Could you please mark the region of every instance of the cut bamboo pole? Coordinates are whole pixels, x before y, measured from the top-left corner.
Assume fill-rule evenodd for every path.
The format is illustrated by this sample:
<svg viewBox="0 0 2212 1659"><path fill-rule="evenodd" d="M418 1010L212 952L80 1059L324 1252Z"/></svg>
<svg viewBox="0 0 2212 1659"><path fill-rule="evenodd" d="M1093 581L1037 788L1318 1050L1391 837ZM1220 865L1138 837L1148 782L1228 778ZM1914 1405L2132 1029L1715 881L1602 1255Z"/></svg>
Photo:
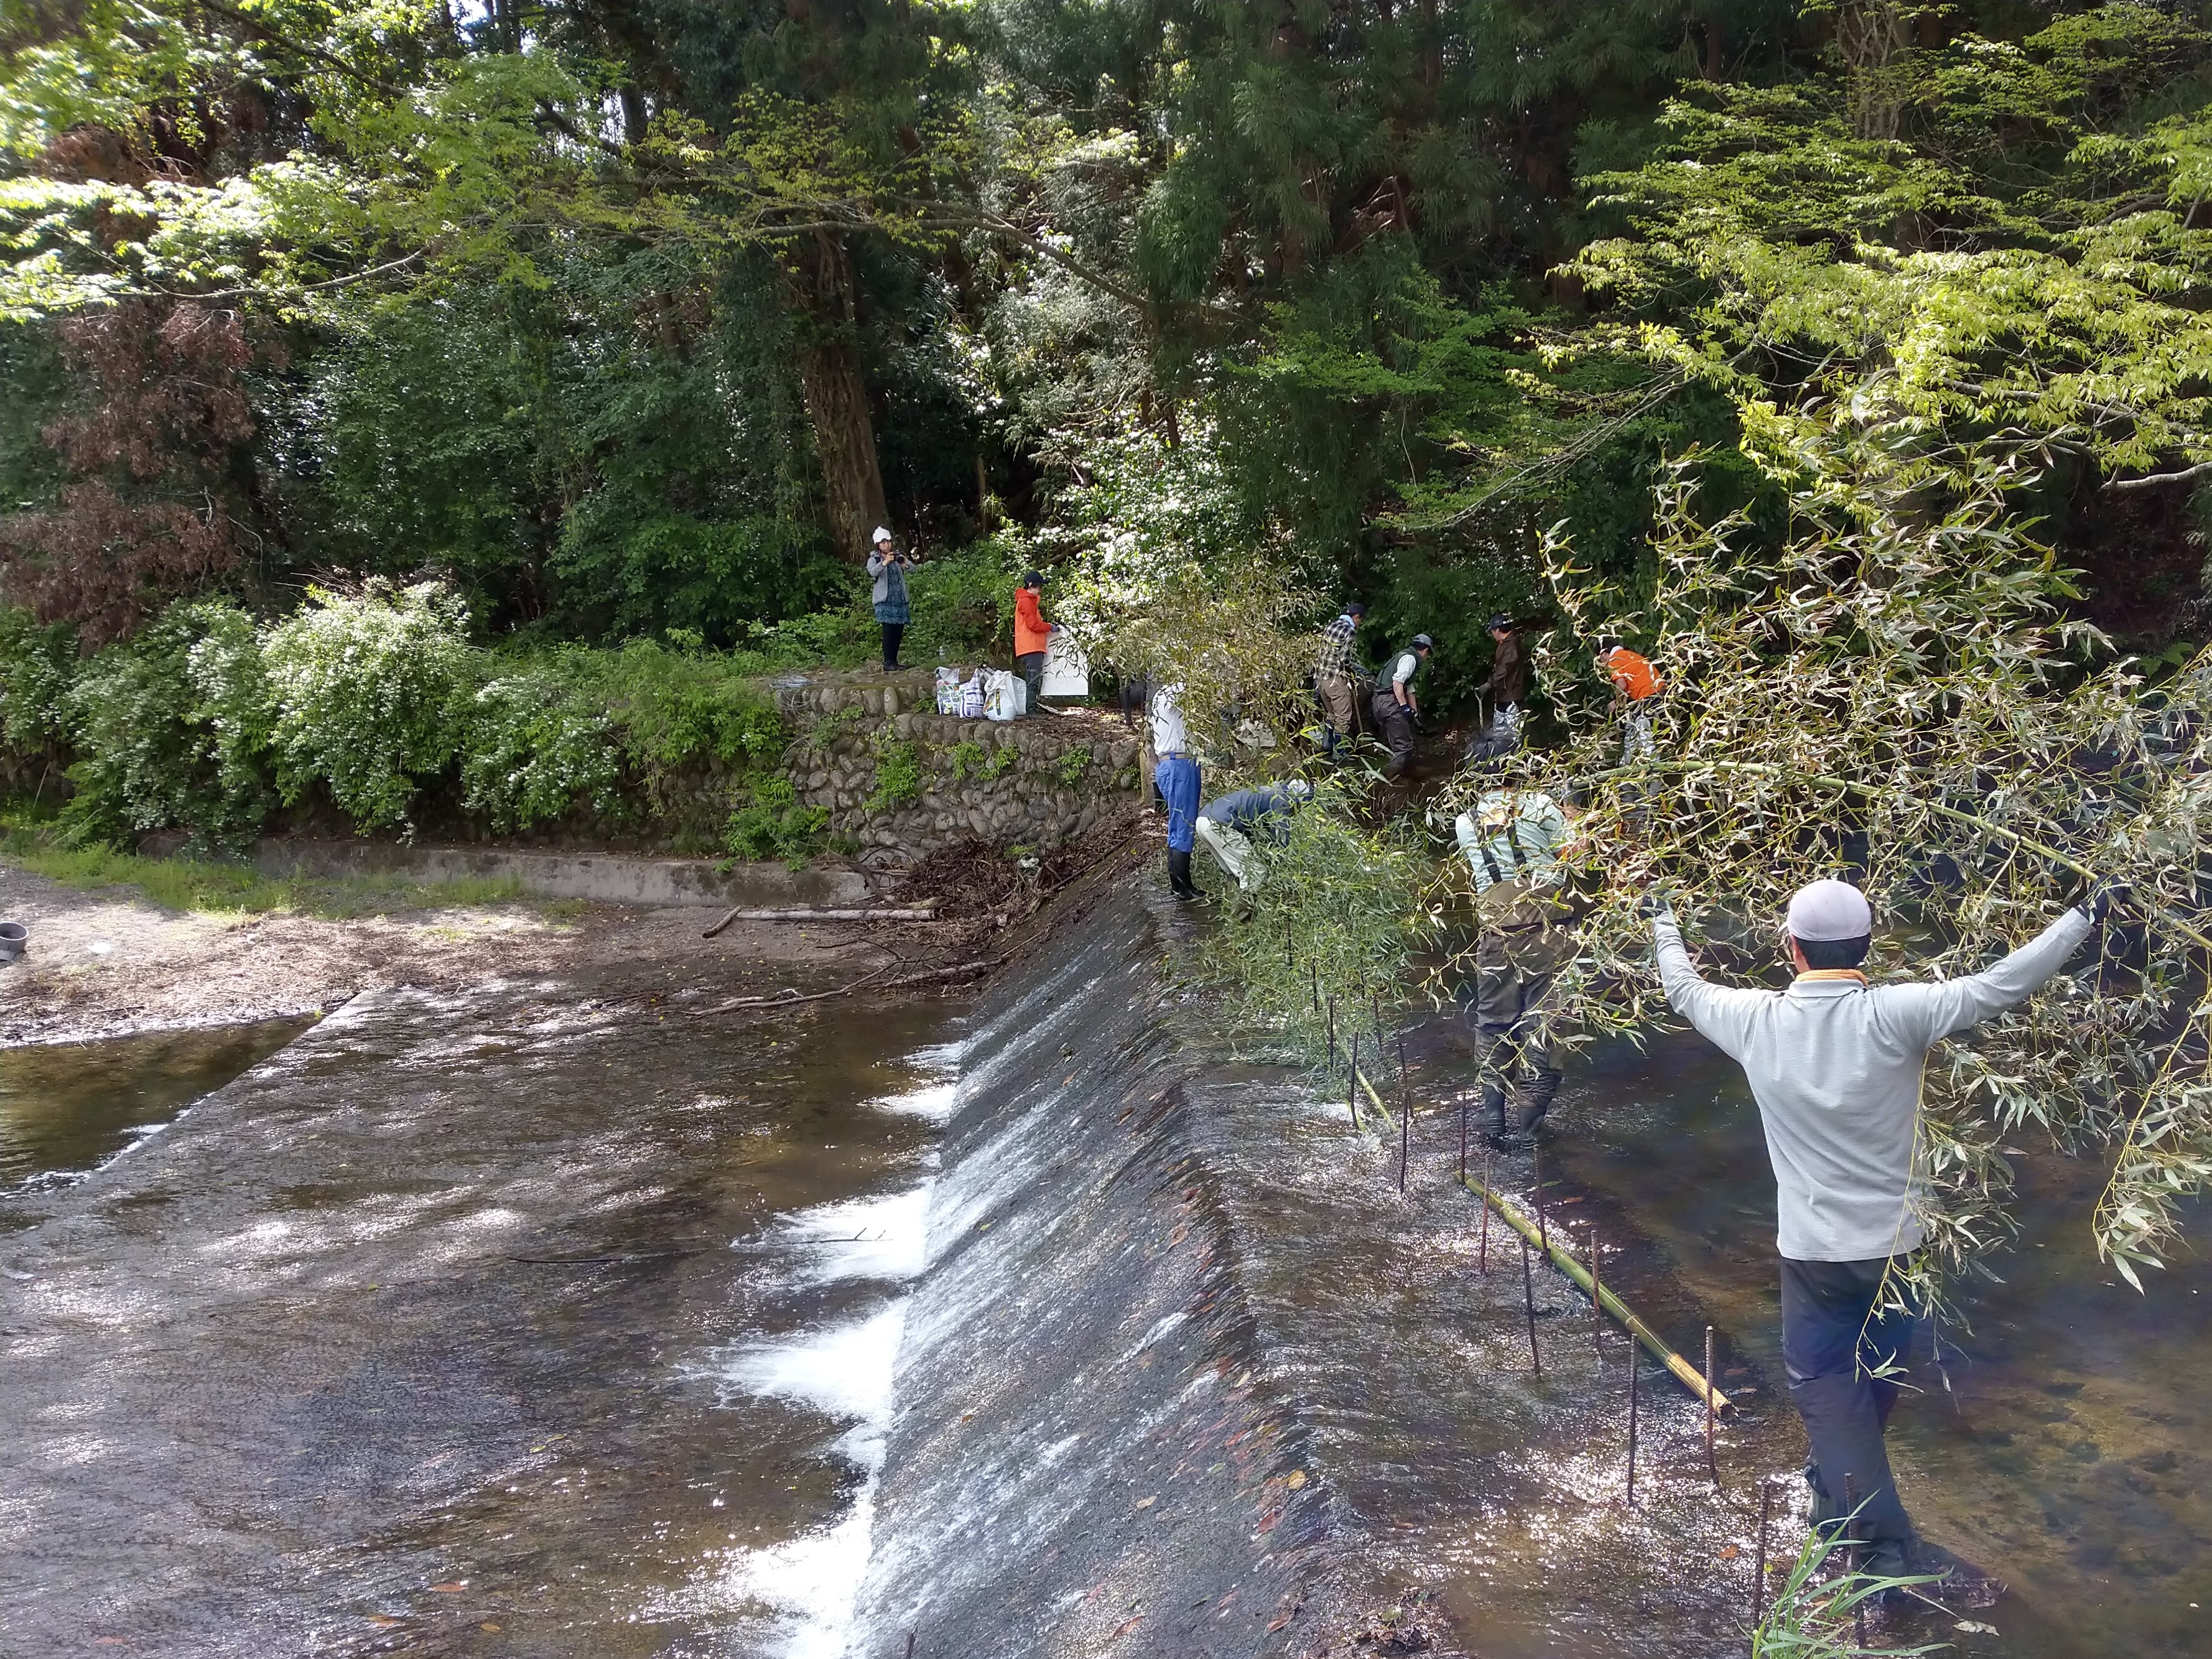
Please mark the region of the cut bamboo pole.
<svg viewBox="0 0 2212 1659"><path fill-rule="evenodd" d="M1596 1297L1607 1313L1696 1396L1705 1400L1716 1413L1734 1410L1733 1403L1691 1364L1669 1346L1611 1290L1596 1285L1586 1267L1565 1250L1555 1246L1545 1249L1553 1264L1583 1290ZM1483 1183L1468 1182L1468 1189L1485 1202L1486 1213L1492 1209L1529 1244L1540 1244L1536 1226L1516 1205Z"/></svg>

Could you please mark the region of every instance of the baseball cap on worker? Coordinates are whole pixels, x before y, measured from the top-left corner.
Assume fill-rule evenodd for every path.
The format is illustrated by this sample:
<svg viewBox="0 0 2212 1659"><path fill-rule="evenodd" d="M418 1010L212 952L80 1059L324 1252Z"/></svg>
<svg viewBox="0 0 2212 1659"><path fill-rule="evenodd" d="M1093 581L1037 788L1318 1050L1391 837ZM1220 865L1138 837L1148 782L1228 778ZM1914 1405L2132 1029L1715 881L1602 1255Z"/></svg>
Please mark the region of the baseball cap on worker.
<svg viewBox="0 0 2212 1659"><path fill-rule="evenodd" d="M1825 942L1861 939L1871 934L1871 907L1863 892L1850 884L1834 878L1825 878L1803 885L1792 896L1787 910L1787 931L1800 941Z"/></svg>

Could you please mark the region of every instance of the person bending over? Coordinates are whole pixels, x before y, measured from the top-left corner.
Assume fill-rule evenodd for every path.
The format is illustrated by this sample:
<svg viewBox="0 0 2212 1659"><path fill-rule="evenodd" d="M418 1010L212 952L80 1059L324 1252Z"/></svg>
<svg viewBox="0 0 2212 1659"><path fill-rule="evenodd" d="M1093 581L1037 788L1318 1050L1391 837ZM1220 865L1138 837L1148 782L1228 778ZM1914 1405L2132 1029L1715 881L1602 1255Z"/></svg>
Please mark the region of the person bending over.
<svg viewBox="0 0 2212 1659"><path fill-rule="evenodd" d="M1743 1068L1759 1108L1778 1188L1783 1353L1790 1394L1808 1435L1816 1523L1839 1524L1856 1504L1865 1570L1893 1577L1910 1571L1913 1532L1892 1475L1883 1438L1914 1334L1916 1316L1902 1272L1923 1239L1917 1158L1923 1065L1932 1044L2021 1002L2061 968L2101 918L2107 901L2103 888L1983 973L1954 981L1871 986L1861 969L1873 932L1870 904L1856 887L1827 878L1801 887L1788 904L1785 948L1798 975L1786 991L1724 988L1704 980L1690 960L1665 895L1647 894L1659 971L1668 1004Z"/></svg>
<svg viewBox="0 0 2212 1659"><path fill-rule="evenodd" d="M1255 893L1266 880L1267 870L1255 850L1255 838L1263 838L1279 847L1287 837L1287 819L1292 811L1313 797L1313 785L1303 780L1293 779L1279 784L1266 785L1236 792L1202 806L1196 819L1195 832L1225 871L1237 880L1242 894Z"/></svg>

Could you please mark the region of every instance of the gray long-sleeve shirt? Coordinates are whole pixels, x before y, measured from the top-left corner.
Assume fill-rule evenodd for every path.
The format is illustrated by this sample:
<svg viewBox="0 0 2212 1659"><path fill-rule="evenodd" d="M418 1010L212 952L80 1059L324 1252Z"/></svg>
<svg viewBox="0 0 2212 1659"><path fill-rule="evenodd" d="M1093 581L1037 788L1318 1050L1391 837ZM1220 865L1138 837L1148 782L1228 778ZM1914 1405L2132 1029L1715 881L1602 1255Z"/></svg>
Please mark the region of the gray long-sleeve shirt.
<svg viewBox="0 0 2212 1659"><path fill-rule="evenodd" d="M2084 912L2070 908L2029 943L1978 975L1949 981L1869 987L1856 977L1800 977L1786 992L1722 987L1703 980L1688 957L1672 915L1662 911L1653 921L1657 962L1667 999L1700 1033L1742 1066L1759 1106L1778 1189L1778 1253L1787 1259L1819 1261L1866 1261L1910 1251L1925 1237L1914 1201L1914 1159L1923 1063L1933 1043L2021 1002L2061 967L2093 927Z"/></svg>

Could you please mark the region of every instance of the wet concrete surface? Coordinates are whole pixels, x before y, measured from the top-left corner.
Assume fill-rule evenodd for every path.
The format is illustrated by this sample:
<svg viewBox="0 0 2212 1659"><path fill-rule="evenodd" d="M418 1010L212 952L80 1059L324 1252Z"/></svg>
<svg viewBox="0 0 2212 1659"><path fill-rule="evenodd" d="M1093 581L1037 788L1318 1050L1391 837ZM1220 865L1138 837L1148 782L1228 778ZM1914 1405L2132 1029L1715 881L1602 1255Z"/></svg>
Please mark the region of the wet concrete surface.
<svg viewBox="0 0 2212 1659"><path fill-rule="evenodd" d="M947 1016L939 1005L822 1006L768 1023L687 1018L651 984L614 974L446 994L396 990L361 999L74 1188L34 1195L35 1224L0 1243L0 1652L261 1656L358 1652L745 1655L783 1650L811 1589L763 1583L761 1563L849 1519L866 1467L837 1443L856 1413L809 1381L812 1334L881 1315L890 1280L866 1261L823 1272L823 1239L793 1218L913 1187L927 1164L930 1119L895 1104L928 1080L916 1066Z"/></svg>

